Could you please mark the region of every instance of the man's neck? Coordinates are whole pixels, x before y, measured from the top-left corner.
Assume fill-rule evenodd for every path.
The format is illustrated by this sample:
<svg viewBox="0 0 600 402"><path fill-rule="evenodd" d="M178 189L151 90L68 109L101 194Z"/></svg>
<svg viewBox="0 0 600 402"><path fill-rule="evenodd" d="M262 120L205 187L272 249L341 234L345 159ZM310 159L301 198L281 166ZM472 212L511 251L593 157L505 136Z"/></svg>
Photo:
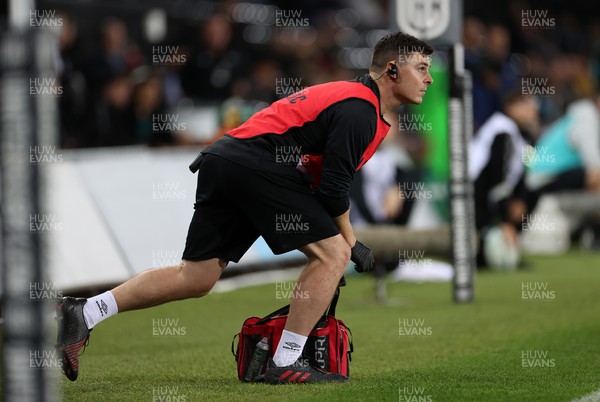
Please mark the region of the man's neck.
<svg viewBox="0 0 600 402"><path fill-rule="evenodd" d="M380 113L383 115L389 112L393 111L394 107L389 107L389 103L387 101L388 95L387 91L385 91L384 87L378 78L377 74L373 72L369 72L370 76L374 81L378 88L380 97Z"/></svg>

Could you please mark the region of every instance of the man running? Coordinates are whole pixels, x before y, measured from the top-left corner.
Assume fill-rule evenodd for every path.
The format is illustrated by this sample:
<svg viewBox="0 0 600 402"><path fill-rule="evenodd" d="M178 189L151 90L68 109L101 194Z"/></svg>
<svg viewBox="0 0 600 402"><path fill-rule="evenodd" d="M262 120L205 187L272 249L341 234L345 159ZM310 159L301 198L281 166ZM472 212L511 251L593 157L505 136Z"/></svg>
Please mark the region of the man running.
<svg viewBox="0 0 600 402"><path fill-rule="evenodd" d="M180 265L145 271L112 290L89 299L66 297L60 302L58 343L62 356L62 370L72 382L78 377L78 353L89 337L89 331L101 321L120 312L151 307L170 301L203 296L209 293L229 261L238 262L258 237L262 235L275 255L298 249L308 257L308 262L296 284L308 297L292 298L289 315L280 341L267 366L265 381L272 384L292 382L344 382L347 377L302 364L301 354L308 335L327 307L349 261L353 261L358 272L371 271L374 262L372 250L356 240L349 219L349 189L355 173L368 161L390 128L382 116L403 104L420 104L428 87L433 81L429 72L432 47L409 35L398 32L383 37L375 46L369 73L352 81L333 82L310 87L272 104L204 150L190 167L198 176L195 210L188 232L185 248ZM290 230L280 230L291 217L302 224ZM286 377L290 369L303 375Z"/></svg>

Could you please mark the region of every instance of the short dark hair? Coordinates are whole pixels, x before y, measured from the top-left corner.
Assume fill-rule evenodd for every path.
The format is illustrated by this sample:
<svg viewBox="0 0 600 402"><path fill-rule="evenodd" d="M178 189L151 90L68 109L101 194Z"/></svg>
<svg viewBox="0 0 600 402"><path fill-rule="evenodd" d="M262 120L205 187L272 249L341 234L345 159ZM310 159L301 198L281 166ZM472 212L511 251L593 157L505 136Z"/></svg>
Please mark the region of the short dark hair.
<svg viewBox="0 0 600 402"><path fill-rule="evenodd" d="M396 32L387 35L380 39L374 47L370 70L380 70L385 67L386 63L392 60L397 60L399 55L403 54L418 53L426 55L431 55L433 52L433 48L425 42L410 35L400 32Z"/></svg>

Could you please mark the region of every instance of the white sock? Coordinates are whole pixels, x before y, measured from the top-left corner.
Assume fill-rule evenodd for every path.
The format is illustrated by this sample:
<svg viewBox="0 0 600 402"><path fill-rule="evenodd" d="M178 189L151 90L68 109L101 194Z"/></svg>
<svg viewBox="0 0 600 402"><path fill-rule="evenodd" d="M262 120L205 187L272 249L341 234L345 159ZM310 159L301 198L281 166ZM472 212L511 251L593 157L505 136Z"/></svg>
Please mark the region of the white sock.
<svg viewBox="0 0 600 402"><path fill-rule="evenodd" d="M97 324L105 319L117 314L118 310L117 304L111 290L104 293L88 299L83 309L84 318L88 329L92 329Z"/></svg>
<svg viewBox="0 0 600 402"><path fill-rule="evenodd" d="M300 356L307 340L307 336L303 336L289 331L283 330L282 336L276 350L273 359L276 366L283 367L288 366L294 363Z"/></svg>

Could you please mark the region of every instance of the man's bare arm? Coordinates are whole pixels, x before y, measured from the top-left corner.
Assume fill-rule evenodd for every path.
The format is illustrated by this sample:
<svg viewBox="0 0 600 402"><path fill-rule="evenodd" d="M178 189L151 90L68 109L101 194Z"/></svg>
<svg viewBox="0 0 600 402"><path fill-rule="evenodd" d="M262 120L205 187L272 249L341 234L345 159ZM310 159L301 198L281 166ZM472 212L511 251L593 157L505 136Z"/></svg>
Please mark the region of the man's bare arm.
<svg viewBox="0 0 600 402"><path fill-rule="evenodd" d="M341 234L344 238L351 248L355 246L356 240L351 223L349 218L350 214L349 208L346 212L339 216L333 218L334 222L340 231Z"/></svg>

